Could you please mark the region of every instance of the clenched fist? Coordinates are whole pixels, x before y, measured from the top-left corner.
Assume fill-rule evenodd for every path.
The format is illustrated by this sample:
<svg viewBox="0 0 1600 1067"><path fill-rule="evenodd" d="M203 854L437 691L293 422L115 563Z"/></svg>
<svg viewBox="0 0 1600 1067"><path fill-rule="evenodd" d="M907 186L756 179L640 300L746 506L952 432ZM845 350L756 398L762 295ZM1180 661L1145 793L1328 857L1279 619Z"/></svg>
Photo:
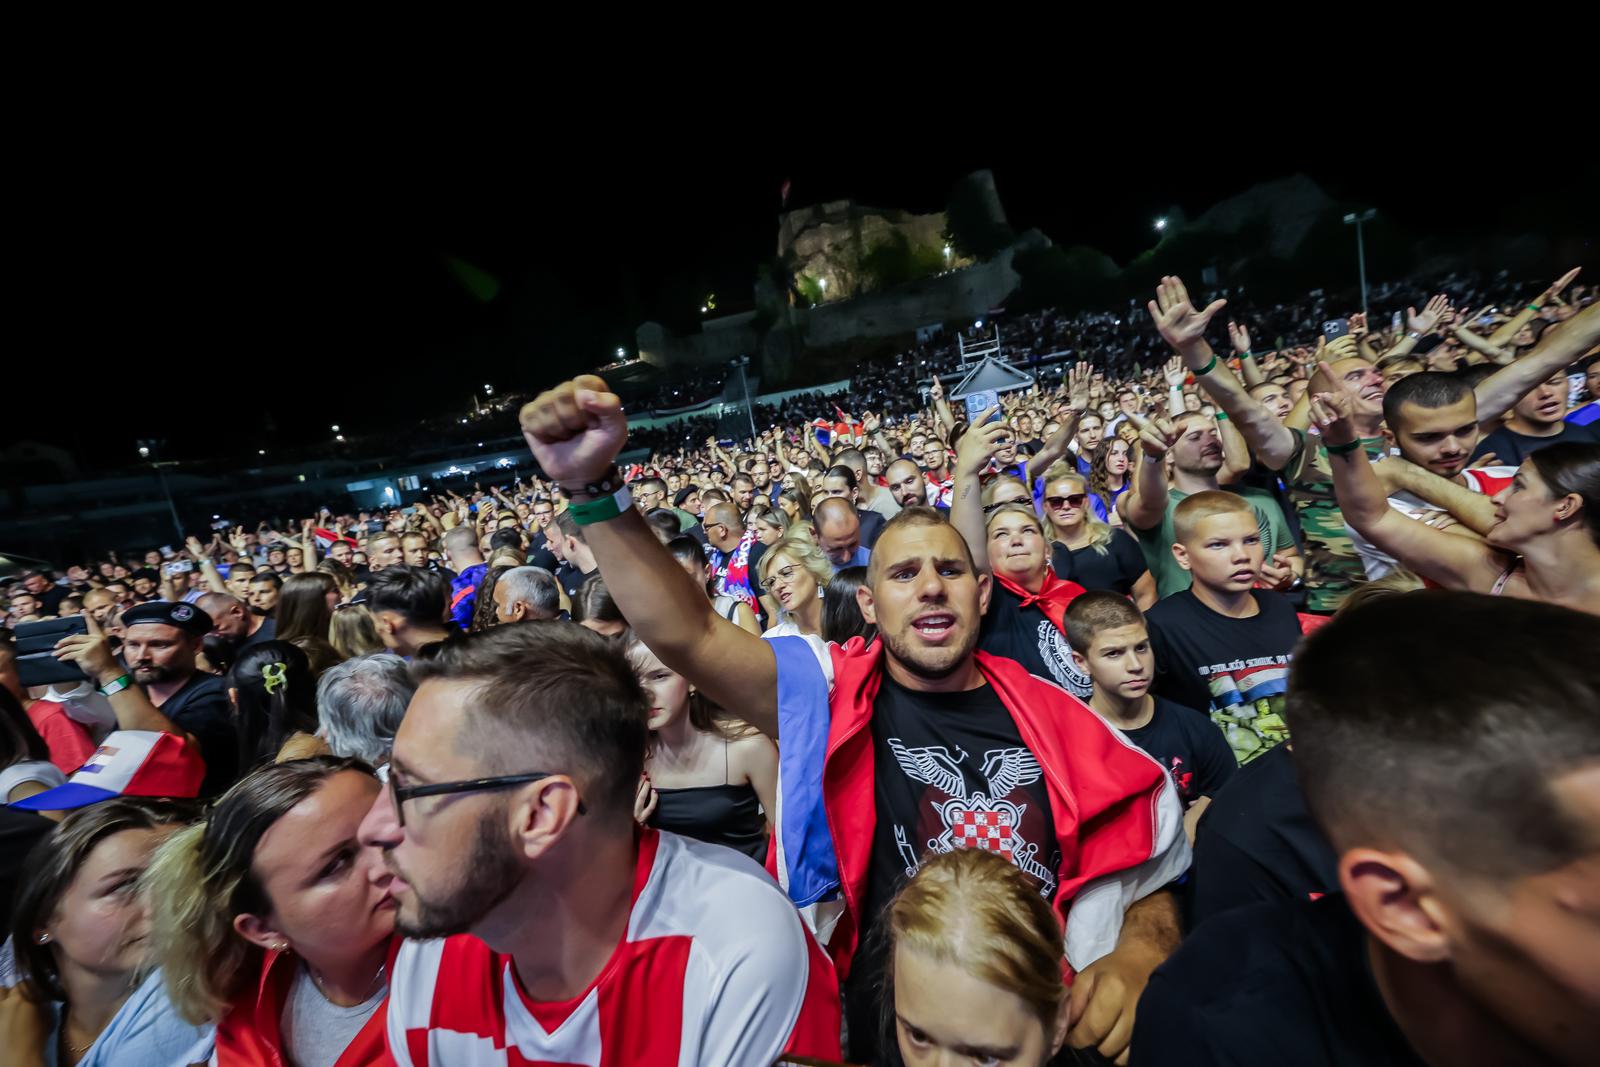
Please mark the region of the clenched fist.
<svg viewBox="0 0 1600 1067"><path fill-rule="evenodd" d="M553 480L570 484L600 480L608 473L627 437L627 425L620 400L600 377L585 374L546 391L522 407L519 417L521 430L542 470Z"/></svg>

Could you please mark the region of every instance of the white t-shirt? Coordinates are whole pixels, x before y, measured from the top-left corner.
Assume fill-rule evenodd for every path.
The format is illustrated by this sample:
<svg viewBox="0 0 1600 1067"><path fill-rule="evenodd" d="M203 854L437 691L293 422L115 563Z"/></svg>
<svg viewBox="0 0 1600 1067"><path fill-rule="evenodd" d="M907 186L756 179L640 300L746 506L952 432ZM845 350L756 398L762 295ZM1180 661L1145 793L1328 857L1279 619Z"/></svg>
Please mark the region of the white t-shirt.
<svg viewBox="0 0 1600 1067"><path fill-rule="evenodd" d="M1347 531L1363 564L1367 579L1373 582L1388 575L1399 565L1397 560L1377 548L1352 527L1346 524ZM1509 465L1466 470L1462 472L1468 488L1474 492L1492 494L1499 491L1499 487L1515 475L1516 468ZM1448 514L1446 510L1433 505L1406 491L1401 491L1388 497L1390 507L1417 521L1426 522Z"/></svg>
<svg viewBox="0 0 1600 1067"><path fill-rule="evenodd" d="M57 767L47 761L24 760L0 770L0 803L9 803L11 791L24 784L35 782L43 784L47 789L65 784L66 777Z"/></svg>

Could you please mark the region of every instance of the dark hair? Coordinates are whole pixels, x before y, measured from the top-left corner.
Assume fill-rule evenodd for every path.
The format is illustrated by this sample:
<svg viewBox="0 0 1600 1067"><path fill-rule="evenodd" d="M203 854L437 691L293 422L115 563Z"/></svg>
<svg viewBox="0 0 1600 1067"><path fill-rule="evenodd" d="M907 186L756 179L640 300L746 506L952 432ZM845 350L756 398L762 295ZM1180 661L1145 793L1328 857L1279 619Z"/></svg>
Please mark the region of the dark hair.
<svg viewBox="0 0 1600 1067"><path fill-rule="evenodd" d="M491 555L497 550L504 548L510 548L520 551L524 549L524 539L522 530L518 528L497 530L490 538L489 546Z"/></svg>
<svg viewBox="0 0 1600 1067"><path fill-rule="evenodd" d="M1550 787L1551 780L1600 758L1600 674L1592 651L1600 647L1600 617L1538 601L1451 591L1428 590L1370 600L1314 631L1293 659L1285 716L1293 741L1292 756L1311 810L1338 851L1364 844L1404 849L1457 871L1492 877L1514 877L1558 867L1592 847L1592 831L1579 825ZM1456 639L1459 633L1497 634L1496 670L1482 671L1481 648Z"/></svg>
<svg viewBox="0 0 1600 1067"><path fill-rule="evenodd" d="M251 584L260 583L268 583L274 588L281 588L283 584L281 580L276 573L270 570L261 570L256 573L251 580Z"/></svg>
<svg viewBox="0 0 1600 1067"><path fill-rule="evenodd" d="M494 596L494 589L500 576L513 568L509 566L490 566L476 585L473 614L469 626L469 632L477 632L491 628L498 623L497 607Z"/></svg>
<svg viewBox="0 0 1600 1067"><path fill-rule="evenodd" d="M241 568L248 568L253 574L257 568L252 560L240 559L231 565L229 573L230 578L235 577L235 572Z"/></svg>
<svg viewBox="0 0 1600 1067"><path fill-rule="evenodd" d="M502 626L446 642L432 659L413 664L413 675L419 685L431 679L476 681L482 683L462 722L463 741L485 761L485 774L518 773L532 770L569 771L579 778L590 811L631 820L635 793L642 772L647 736L648 701L620 643L566 622L532 621L513 626ZM527 766L530 739L544 766Z"/></svg>
<svg viewBox="0 0 1600 1067"><path fill-rule="evenodd" d="M316 680L305 652L290 642L275 640L253 645L242 652L229 675L229 684L236 692L235 722L239 744L239 767L241 772L273 758L286 739L295 732L315 733L318 723L316 705Z"/></svg>
<svg viewBox="0 0 1600 1067"><path fill-rule="evenodd" d="M666 482L658 477L645 477L633 483L635 489L665 494L667 490Z"/></svg>
<svg viewBox="0 0 1600 1067"><path fill-rule="evenodd" d="M1096 634L1102 630L1144 623L1144 618L1138 608L1124 596L1108 591L1094 591L1079 595L1068 605L1064 619L1064 630L1069 646L1078 653L1087 655Z"/></svg>
<svg viewBox="0 0 1600 1067"><path fill-rule="evenodd" d="M277 821L336 774L349 770L372 776L372 768L358 759L320 755L263 766L245 776L214 802L204 821L173 836L161 846L146 877L152 908L153 939L171 1001L182 1017L194 1024L217 1020L237 993L256 979L260 966L252 965L261 951L233 930L233 917L242 914L266 915L273 908L252 867L258 842Z"/></svg>
<svg viewBox="0 0 1600 1067"><path fill-rule="evenodd" d="M581 544L588 545L582 532L582 528L576 521L569 509L555 513L554 522L562 535L572 537Z"/></svg>
<svg viewBox="0 0 1600 1067"><path fill-rule="evenodd" d="M1576 493L1582 501L1582 521L1593 541L1600 547L1600 444L1585 444L1569 442L1550 446L1532 453L1527 458L1555 497Z"/></svg>
<svg viewBox="0 0 1600 1067"><path fill-rule="evenodd" d="M1122 444L1129 463L1123 473L1123 489L1130 488L1134 479L1132 447L1114 435L1107 435L1091 454L1091 470L1086 487L1097 496L1108 511L1114 507L1114 494L1109 482L1108 462L1114 445Z"/></svg>
<svg viewBox="0 0 1600 1067"><path fill-rule="evenodd" d="M375 616L382 611L392 611L401 615L408 623L432 626L443 625L448 599L448 588L442 576L427 569L402 565L386 568L370 578L365 593L369 609Z"/></svg>
<svg viewBox="0 0 1600 1067"><path fill-rule="evenodd" d="M849 467L842 464L836 464L827 469L823 478L838 477L845 480L848 488L857 489L857 482L853 470Z"/></svg>
<svg viewBox="0 0 1600 1067"><path fill-rule="evenodd" d="M580 588L577 601L574 605L576 618L580 621L589 620L600 622L620 622L626 624L626 621L610 594L603 577L597 573L586 579Z"/></svg>
<svg viewBox="0 0 1600 1067"><path fill-rule="evenodd" d="M691 484L679 490L674 496L673 502L675 507L682 508L689 496L696 494L700 491L698 486Z"/></svg>
<svg viewBox="0 0 1600 1067"><path fill-rule="evenodd" d="M235 650L231 641L219 634L208 633L201 638L201 649L210 665L216 673L222 674L231 669L235 658Z"/></svg>
<svg viewBox="0 0 1600 1067"><path fill-rule="evenodd" d="M656 508L644 517L646 521L658 535L664 535L669 539L677 535L680 530L680 524L676 513L671 510L663 508Z"/></svg>
<svg viewBox="0 0 1600 1067"><path fill-rule="evenodd" d="M50 757L47 745L27 715L24 707L8 687L0 686L0 769L22 761L48 761ZM15 654L8 640L4 645L6 651ZM0 805L6 801L0 795Z"/></svg>
<svg viewBox="0 0 1600 1067"><path fill-rule="evenodd" d="M1406 376L1389 387L1383 399L1383 412L1385 421L1391 430L1398 430L1403 406L1408 403L1427 410L1434 410L1455 404L1473 395L1473 387L1457 374L1432 371L1425 371Z"/></svg>
<svg viewBox="0 0 1600 1067"><path fill-rule="evenodd" d="M824 641L842 644L851 638L859 636L869 643L877 636L877 627L864 619L856 595L856 590L866 583L866 566L852 566L841 569L835 573L824 588L821 624L821 636Z"/></svg>
<svg viewBox="0 0 1600 1067"><path fill-rule="evenodd" d="M149 798L116 797L75 810L35 845L26 859L12 913L10 930L19 984L29 985L43 1000L66 1000L51 946L38 944L37 933L50 921L61 899L96 846L108 837L127 830L151 829L190 822L199 815L199 806L193 801Z"/></svg>
<svg viewBox="0 0 1600 1067"><path fill-rule="evenodd" d="M299 643L299 639L314 638L326 642L329 636L332 613L326 599L328 592L338 593L338 586L332 576L321 572L292 574L284 583L279 601L275 611L277 639Z"/></svg>

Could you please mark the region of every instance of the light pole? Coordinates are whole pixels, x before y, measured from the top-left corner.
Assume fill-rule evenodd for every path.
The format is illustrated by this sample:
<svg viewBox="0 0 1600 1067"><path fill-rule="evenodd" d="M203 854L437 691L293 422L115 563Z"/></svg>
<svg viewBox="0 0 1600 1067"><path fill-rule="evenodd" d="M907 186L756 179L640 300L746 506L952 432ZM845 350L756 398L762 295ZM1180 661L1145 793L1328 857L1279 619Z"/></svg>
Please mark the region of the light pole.
<svg viewBox="0 0 1600 1067"><path fill-rule="evenodd" d="M176 544L183 544L185 537L181 522L167 481L158 456L159 448L166 442L156 440L144 439L138 441L138 450L140 457L148 462L156 474L163 494L168 504L176 535Z"/></svg>
<svg viewBox="0 0 1600 1067"><path fill-rule="evenodd" d="M1361 306L1363 314L1367 313L1368 295L1364 250L1363 223L1373 221L1376 213L1374 209L1367 209L1358 213L1348 213L1343 216L1344 224L1354 224L1356 230L1359 274L1361 295Z"/></svg>
<svg viewBox="0 0 1600 1067"><path fill-rule="evenodd" d="M758 435L755 426L746 370L749 360L749 356L741 356L732 362L739 370L746 408L748 422L750 426L752 439Z"/></svg>

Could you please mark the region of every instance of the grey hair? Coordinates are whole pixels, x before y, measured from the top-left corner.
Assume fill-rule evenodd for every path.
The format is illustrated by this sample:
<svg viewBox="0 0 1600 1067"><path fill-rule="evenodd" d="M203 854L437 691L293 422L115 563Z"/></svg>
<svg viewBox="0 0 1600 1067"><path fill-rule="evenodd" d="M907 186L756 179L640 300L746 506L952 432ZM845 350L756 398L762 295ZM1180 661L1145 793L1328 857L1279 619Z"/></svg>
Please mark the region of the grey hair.
<svg viewBox="0 0 1600 1067"><path fill-rule="evenodd" d="M406 662L399 657L386 653L376 653L347 660L325 671L317 686L317 703L320 721L319 733L335 755L360 758L374 765L386 762L398 728L416 688Z"/></svg>
<svg viewBox="0 0 1600 1067"><path fill-rule="evenodd" d="M551 618L555 617L560 609L560 591L555 577L546 569L534 566L517 566L501 574L497 580L496 588L504 590L504 602L510 604L521 602L525 603L533 610Z"/></svg>

